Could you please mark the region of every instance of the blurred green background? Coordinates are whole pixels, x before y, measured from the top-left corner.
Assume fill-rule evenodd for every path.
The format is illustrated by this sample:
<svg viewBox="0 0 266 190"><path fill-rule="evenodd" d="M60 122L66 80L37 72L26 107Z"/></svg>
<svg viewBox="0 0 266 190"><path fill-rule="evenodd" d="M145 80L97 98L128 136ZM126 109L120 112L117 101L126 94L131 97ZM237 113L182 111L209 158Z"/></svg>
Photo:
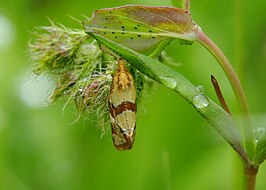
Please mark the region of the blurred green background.
<svg viewBox="0 0 266 190"><path fill-rule="evenodd" d="M17 0L9 1L0 0L0 190L86 190L121 189L133 190L137 189L150 190L159 189L170 190L174 189L195 190L217 190L240 189L242 182L242 166L240 160L229 146L189 104L176 94L159 85L154 85L150 91L146 92L138 109L137 132L135 143L132 151L120 152L116 151L112 143L110 131L101 138L101 130L92 125L89 118L79 120L76 124L72 124L76 116L76 111L72 106L68 106L63 113L64 100L47 107L45 99L51 90L51 81L41 77L36 79L30 72L31 65L27 51L28 42L32 37L30 33L37 26L49 25L48 17L69 27L80 27L76 22L69 18L69 14L82 20L82 15L91 16L93 10L128 4L171 5L171 0L115 0L111 1L75 0ZM266 1L262 0L253 1L247 0L226 0L222 1L194 0L192 4L192 15L197 24L216 42L229 58L239 74L247 94L256 125L266 125L266 105L265 101L266 93L266 23ZM219 82L232 111L237 115L238 109L233 93L225 76L212 56L201 46L197 43L190 47L186 46L180 46L178 42L173 42L166 50L182 66L175 68L197 85L203 85L207 94L217 101L210 82L210 74L215 75ZM262 164L258 175L257 190L266 190L266 165Z"/></svg>

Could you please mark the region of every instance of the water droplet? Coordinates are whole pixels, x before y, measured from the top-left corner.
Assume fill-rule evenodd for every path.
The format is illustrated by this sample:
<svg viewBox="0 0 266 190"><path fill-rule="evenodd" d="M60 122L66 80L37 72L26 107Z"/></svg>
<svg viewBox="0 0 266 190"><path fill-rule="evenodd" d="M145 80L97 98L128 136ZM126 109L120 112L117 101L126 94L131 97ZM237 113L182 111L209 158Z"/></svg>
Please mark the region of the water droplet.
<svg viewBox="0 0 266 190"><path fill-rule="evenodd" d="M255 135L255 142L258 143L263 135L264 135L265 131L265 129L263 128L257 128L253 130L253 131Z"/></svg>
<svg viewBox="0 0 266 190"><path fill-rule="evenodd" d="M176 87L177 83L176 79L172 78L174 77L165 76L161 76L160 79L162 83L168 87L168 88L173 89Z"/></svg>
<svg viewBox="0 0 266 190"><path fill-rule="evenodd" d="M194 106L197 108L204 108L208 106L209 105L209 101L207 97L203 94L199 94L195 96L192 101L193 101Z"/></svg>
<svg viewBox="0 0 266 190"><path fill-rule="evenodd" d="M205 91L204 87L202 85L198 85L197 88L198 92L200 93L204 93Z"/></svg>

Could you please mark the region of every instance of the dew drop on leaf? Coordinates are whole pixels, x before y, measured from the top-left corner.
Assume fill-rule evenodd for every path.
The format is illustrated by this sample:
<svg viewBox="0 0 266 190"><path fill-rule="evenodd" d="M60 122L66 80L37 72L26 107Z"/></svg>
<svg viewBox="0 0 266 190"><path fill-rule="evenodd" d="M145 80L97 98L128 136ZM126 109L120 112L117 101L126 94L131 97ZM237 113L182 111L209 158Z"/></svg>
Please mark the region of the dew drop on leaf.
<svg viewBox="0 0 266 190"><path fill-rule="evenodd" d="M265 133L265 129L263 128L256 128L255 130L254 128L255 142L258 143L259 142L261 138L264 134Z"/></svg>
<svg viewBox="0 0 266 190"><path fill-rule="evenodd" d="M162 83L168 87L168 88L173 89L176 87L177 83L176 79L172 78L174 77L166 76L161 76L160 79Z"/></svg>
<svg viewBox="0 0 266 190"><path fill-rule="evenodd" d="M209 105L209 101L207 97L203 94L199 94L195 96L194 96L192 101L194 106L197 108L205 108Z"/></svg>
<svg viewBox="0 0 266 190"><path fill-rule="evenodd" d="M198 85L197 88L198 92L200 93L204 93L205 91L204 87L202 85Z"/></svg>

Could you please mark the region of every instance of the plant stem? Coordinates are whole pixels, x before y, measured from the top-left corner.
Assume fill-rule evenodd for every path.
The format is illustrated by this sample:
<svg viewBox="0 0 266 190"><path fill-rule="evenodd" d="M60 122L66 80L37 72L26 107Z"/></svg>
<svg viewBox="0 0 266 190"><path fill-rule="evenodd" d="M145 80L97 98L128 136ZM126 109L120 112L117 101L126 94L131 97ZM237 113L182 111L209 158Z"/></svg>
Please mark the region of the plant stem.
<svg viewBox="0 0 266 190"><path fill-rule="evenodd" d="M249 166L245 166L245 189L248 190L255 190L256 178L257 173L259 169L259 167Z"/></svg>
<svg viewBox="0 0 266 190"><path fill-rule="evenodd" d="M241 113L243 120L244 125L245 145L250 158L253 156L255 147L254 144L253 131L251 123L251 117L250 115L248 103L242 86L239 79L232 66L226 57L216 44L202 31L200 29L197 34L197 41L201 43L215 58L218 62L224 71L228 79L229 80L234 92L240 106Z"/></svg>

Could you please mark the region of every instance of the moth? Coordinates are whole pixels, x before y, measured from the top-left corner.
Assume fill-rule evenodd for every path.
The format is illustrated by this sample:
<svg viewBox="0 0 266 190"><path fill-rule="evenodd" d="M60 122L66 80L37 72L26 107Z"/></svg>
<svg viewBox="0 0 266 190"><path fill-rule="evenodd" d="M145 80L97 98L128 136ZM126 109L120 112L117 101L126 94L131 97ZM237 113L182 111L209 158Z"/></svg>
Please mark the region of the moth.
<svg viewBox="0 0 266 190"><path fill-rule="evenodd" d="M125 65L125 61L122 59L118 59L118 67L114 74L110 90L109 98L110 118L112 133L112 137L113 143L117 150L127 150L132 148L134 141L135 137L136 121L136 89L133 78L131 74L128 70Z"/></svg>

